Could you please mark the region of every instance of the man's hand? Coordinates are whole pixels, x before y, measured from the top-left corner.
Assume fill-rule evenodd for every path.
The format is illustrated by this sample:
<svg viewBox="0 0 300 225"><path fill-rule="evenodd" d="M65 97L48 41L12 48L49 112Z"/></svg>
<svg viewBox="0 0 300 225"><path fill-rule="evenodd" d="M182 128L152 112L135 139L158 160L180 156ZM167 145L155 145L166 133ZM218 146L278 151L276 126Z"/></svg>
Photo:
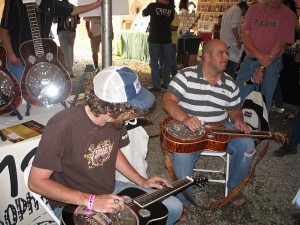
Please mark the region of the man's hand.
<svg viewBox="0 0 300 225"><path fill-rule="evenodd" d="M253 82L257 84L260 84L263 80L263 72L258 68L257 68L254 73L252 77Z"/></svg>
<svg viewBox="0 0 300 225"><path fill-rule="evenodd" d="M185 126L186 126L193 132L197 131L202 126L201 121L196 117L194 116L190 116L188 117L182 121Z"/></svg>
<svg viewBox="0 0 300 225"><path fill-rule="evenodd" d="M239 120L236 120L234 123L234 127L235 127L240 130L246 132L244 133L249 134L251 132L251 128L243 121Z"/></svg>
<svg viewBox="0 0 300 225"><path fill-rule="evenodd" d="M147 188L154 188L161 189L165 186L172 188L173 187L171 183L167 180L161 177L155 176L150 178L149 178L144 181L141 185L142 187Z"/></svg>
<svg viewBox="0 0 300 225"><path fill-rule="evenodd" d="M88 32L88 36L91 40L93 37L93 35L91 31Z"/></svg>
<svg viewBox="0 0 300 225"><path fill-rule="evenodd" d="M120 211L124 209L125 208L124 199L125 198L112 194L106 194L104 195L96 195L94 201L92 209L98 212L107 213L115 213Z"/></svg>
<svg viewBox="0 0 300 225"><path fill-rule="evenodd" d="M18 66L22 64L22 63L21 59L17 58L14 54L12 56L8 57L8 59L14 66Z"/></svg>

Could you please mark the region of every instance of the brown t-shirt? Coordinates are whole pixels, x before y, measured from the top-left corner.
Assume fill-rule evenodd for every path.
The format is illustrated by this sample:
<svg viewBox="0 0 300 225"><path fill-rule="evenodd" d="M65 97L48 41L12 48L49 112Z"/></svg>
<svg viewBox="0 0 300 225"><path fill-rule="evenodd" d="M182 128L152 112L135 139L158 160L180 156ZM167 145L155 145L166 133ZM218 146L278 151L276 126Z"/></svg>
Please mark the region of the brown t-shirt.
<svg viewBox="0 0 300 225"><path fill-rule="evenodd" d="M71 107L58 113L50 119L43 134L40 142L33 162L33 166L45 169L53 170L54 172L51 178L52 179L66 186L82 192L93 194L105 194L112 193L115 187L115 170L117 151L129 143L127 131L125 126L120 130L115 130L110 122L102 126L97 126L90 120L85 111L84 105L80 105ZM51 208L61 207L65 204L54 201L50 201Z"/></svg>

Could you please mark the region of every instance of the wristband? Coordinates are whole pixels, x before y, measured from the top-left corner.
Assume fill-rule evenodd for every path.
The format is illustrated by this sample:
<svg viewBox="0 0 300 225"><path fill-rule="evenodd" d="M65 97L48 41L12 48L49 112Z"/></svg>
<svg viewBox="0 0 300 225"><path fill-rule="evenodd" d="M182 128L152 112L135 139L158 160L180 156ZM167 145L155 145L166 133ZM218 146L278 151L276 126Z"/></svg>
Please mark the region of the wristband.
<svg viewBox="0 0 300 225"><path fill-rule="evenodd" d="M100 5L99 4L97 0L95 3L95 7L96 9L99 8Z"/></svg>
<svg viewBox="0 0 300 225"><path fill-rule="evenodd" d="M87 207L89 214L91 213L94 201L95 195L93 194L92 193L89 197L89 198L88 202Z"/></svg>

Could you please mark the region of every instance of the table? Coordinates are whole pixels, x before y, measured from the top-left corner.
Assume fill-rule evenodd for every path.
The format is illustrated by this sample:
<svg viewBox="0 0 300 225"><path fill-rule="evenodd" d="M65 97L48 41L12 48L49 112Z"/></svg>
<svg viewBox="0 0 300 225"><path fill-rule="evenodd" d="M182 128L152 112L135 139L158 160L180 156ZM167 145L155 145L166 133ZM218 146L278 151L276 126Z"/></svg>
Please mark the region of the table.
<svg viewBox="0 0 300 225"><path fill-rule="evenodd" d="M148 40L148 33L141 32L125 31L121 31L123 32L116 33L114 34L113 49L113 54L116 55L123 57L121 58L130 59L136 59L141 61L148 62L150 61L149 51Z"/></svg>
<svg viewBox="0 0 300 225"><path fill-rule="evenodd" d="M200 44L202 40L201 37L195 36L183 36L179 38L178 43L177 58L178 68L185 67L193 66L197 64L197 58Z"/></svg>
<svg viewBox="0 0 300 225"><path fill-rule="evenodd" d="M183 36L179 38L178 43L178 52L188 53L193 55L197 55L198 53L199 48L201 41L201 37L195 36Z"/></svg>
<svg viewBox="0 0 300 225"><path fill-rule="evenodd" d="M143 32L127 31L120 32L114 33L113 48L113 54L121 57L127 59L135 59L146 62L149 62L150 60L148 41L148 33ZM178 43L178 52L182 51L188 53L192 55L197 55L201 41L201 37L195 36L184 36L179 38Z"/></svg>
<svg viewBox="0 0 300 225"><path fill-rule="evenodd" d="M41 136L41 135L16 143L13 143L9 141L0 141L0 176L1 190L0 213L0 224L50 224L51 219L42 207L41 208L30 194L24 182L23 173L24 170L33 157L35 152L35 147L38 146ZM50 118L56 113L64 109L63 105L57 105L50 108L32 107L30 116L25 116L26 108L26 102L23 102L18 110L23 116L23 120L20 120L16 117L0 116L0 130L10 126L33 120L45 125Z"/></svg>

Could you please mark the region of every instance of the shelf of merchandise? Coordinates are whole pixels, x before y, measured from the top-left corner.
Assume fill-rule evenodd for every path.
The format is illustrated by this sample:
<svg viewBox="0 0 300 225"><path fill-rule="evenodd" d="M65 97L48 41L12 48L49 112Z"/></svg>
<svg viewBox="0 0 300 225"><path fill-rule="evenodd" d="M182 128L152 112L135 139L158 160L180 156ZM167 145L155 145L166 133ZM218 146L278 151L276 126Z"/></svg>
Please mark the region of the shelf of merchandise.
<svg viewBox="0 0 300 225"><path fill-rule="evenodd" d="M202 32L211 32L214 24L217 23L217 19L219 15L223 15L230 7L238 3L240 1L238 0L229 0L231 1L223 0L198 0L197 11L198 16L199 14L199 19L198 19L194 29L199 31ZM248 5L250 5L256 0L249 0L247 1Z"/></svg>

